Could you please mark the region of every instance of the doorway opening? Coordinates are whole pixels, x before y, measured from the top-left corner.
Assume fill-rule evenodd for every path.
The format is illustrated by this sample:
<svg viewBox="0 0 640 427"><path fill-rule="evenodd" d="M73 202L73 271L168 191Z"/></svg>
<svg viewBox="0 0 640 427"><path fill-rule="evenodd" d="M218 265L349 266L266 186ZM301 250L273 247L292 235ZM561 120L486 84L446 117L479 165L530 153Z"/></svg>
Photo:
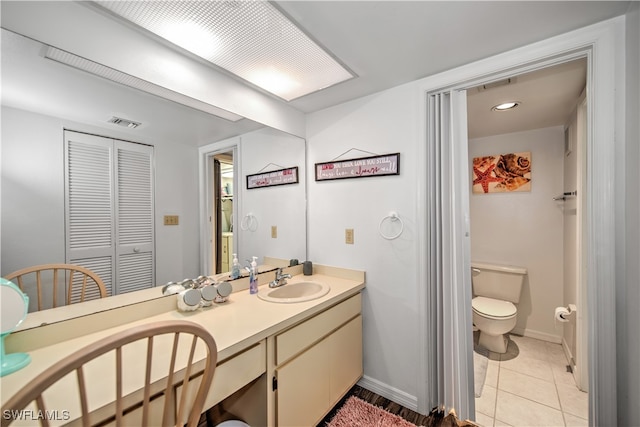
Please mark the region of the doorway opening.
<svg viewBox="0 0 640 427"><path fill-rule="evenodd" d="M420 86L424 94L422 109L425 119L422 135L426 144L419 149L422 158L426 159L426 167L420 172L419 195L423 197L424 223L419 225L424 241L419 243L419 259L427 261L419 267L419 278L427 284L419 289L420 331L420 375L418 409L422 414L438 404L455 410L460 417L473 417L475 413L473 390L473 340L468 328L471 323L469 212L465 202L471 180L468 172L466 90L483 83L548 67L581 58L587 58L586 159L585 211L583 248L586 289L585 299L588 313L588 357L584 365L588 372L589 392L588 396L589 424L599 425L617 417L616 333L615 328L616 273L615 246L616 193L610 189L615 179L615 156L625 124L615 112L625 107L616 95L624 88L624 81L615 78L624 67L622 20L611 20L606 22L459 68L424 80ZM444 342L434 347L433 342Z"/></svg>
<svg viewBox="0 0 640 427"><path fill-rule="evenodd" d="M516 266L526 269L518 302L511 306L517 310L513 329L504 335L509 341L505 352L491 351L478 343L479 335L486 332L474 327L474 365L476 421L483 425L501 422L512 424L518 422L535 424L540 417L562 424L567 419L588 424L588 385L586 365L587 343L578 337L587 337L586 312L586 276L583 263L583 224L585 203L586 139L586 115L581 113L586 106L585 88L587 73L587 58L581 58L467 89L468 157L471 190L469 196L472 268L477 263ZM553 318L554 309L570 306L579 308L562 323ZM512 100L520 105L509 111L496 111L491 107ZM515 420L512 410L515 401L524 408ZM474 287L474 301L484 302L484 294L478 295ZM523 418L526 413L535 414L536 419L527 420ZM471 276L492 273L477 269Z"/></svg>
<svg viewBox="0 0 640 427"><path fill-rule="evenodd" d="M204 270L205 274L212 275L229 272L233 261L233 255L238 249L238 239L236 227L239 202L238 182L239 158L237 144L231 143L210 151L201 151L203 162L204 197L203 222L206 226L206 238L202 243Z"/></svg>
<svg viewBox="0 0 640 427"><path fill-rule="evenodd" d="M234 174L233 151L213 154L212 199L213 203L212 210L211 247L213 272L216 274L229 272L232 264L234 250L233 247L233 234L234 230L233 223L233 193L233 180Z"/></svg>

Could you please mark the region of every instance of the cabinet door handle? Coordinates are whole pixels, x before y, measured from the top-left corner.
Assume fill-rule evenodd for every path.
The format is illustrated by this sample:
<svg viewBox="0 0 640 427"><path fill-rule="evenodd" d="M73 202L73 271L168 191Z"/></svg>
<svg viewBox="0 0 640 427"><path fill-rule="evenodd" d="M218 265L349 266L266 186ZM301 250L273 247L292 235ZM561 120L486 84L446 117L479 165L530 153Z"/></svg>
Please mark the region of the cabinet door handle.
<svg viewBox="0 0 640 427"><path fill-rule="evenodd" d="M138 248L134 248L133 251L135 253L139 253L140 251L140 249Z"/></svg>

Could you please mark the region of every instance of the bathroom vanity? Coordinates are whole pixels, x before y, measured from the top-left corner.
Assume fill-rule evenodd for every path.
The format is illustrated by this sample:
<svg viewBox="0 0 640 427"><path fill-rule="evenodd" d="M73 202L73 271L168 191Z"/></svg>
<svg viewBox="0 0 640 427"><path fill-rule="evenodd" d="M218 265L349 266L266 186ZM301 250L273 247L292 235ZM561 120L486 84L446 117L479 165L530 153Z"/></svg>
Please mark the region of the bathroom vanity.
<svg viewBox="0 0 640 427"><path fill-rule="evenodd" d="M364 272L316 265L312 276L302 276L302 265L286 269L293 277L288 281L292 284L303 281L325 283L330 286L329 292L317 299L292 303L267 301L250 294L241 284L227 302L187 313L178 312L174 304L167 304L168 297L142 303L157 306L145 309L137 304L87 316L82 323L93 326L91 331L73 332L75 320L17 332L8 346L7 351L28 351L32 359L31 364L19 371L1 378L2 403L29 381L45 371L49 366L85 345L132 326L169 319L184 319L201 324L211 332L218 346L218 361L212 386L205 404L205 410L217 406L223 412L233 414L253 426L291 426L316 425L362 376L362 339L361 292L365 285ZM108 423L113 399L100 392L101 379L99 366L88 382L96 385L89 398L96 417L92 423L102 420ZM47 408L69 411L70 418L52 424L73 423L76 411L63 393L57 393L59 401L50 401ZM140 391L129 388L127 393L129 412L127 422L134 425L139 416L136 406L142 399ZM100 328L100 321L92 321L91 316L106 316L112 319L125 319L123 324ZM60 331L65 341L38 340L55 330ZM202 356L192 369L194 382L202 371ZM135 313L148 312L152 315L137 319ZM176 396L183 391L177 386ZM161 393L155 398L165 399Z"/></svg>

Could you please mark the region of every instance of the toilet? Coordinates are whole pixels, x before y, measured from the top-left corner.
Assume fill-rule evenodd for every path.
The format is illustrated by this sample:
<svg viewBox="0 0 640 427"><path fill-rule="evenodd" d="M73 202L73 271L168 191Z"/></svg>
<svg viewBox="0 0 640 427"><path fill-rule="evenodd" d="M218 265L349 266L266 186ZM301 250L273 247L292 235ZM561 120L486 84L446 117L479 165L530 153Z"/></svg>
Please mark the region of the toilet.
<svg viewBox="0 0 640 427"><path fill-rule="evenodd" d="M488 350L498 353L506 353L508 341L506 334L515 327L517 319L517 305L519 301L524 278L527 273L526 268L520 267L471 262L473 295L472 304L474 326L480 331L479 344Z"/></svg>

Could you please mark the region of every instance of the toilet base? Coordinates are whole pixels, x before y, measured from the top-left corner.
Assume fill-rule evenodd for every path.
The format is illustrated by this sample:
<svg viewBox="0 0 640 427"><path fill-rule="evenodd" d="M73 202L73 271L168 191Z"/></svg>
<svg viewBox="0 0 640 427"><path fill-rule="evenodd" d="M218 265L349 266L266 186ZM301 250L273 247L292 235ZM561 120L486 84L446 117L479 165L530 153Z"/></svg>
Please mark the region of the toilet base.
<svg viewBox="0 0 640 427"><path fill-rule="evenodd" d="M495 335L490 335L480 330L479 344L488 350L497 353L506 353L509 340L505 334Z"/></svg>

